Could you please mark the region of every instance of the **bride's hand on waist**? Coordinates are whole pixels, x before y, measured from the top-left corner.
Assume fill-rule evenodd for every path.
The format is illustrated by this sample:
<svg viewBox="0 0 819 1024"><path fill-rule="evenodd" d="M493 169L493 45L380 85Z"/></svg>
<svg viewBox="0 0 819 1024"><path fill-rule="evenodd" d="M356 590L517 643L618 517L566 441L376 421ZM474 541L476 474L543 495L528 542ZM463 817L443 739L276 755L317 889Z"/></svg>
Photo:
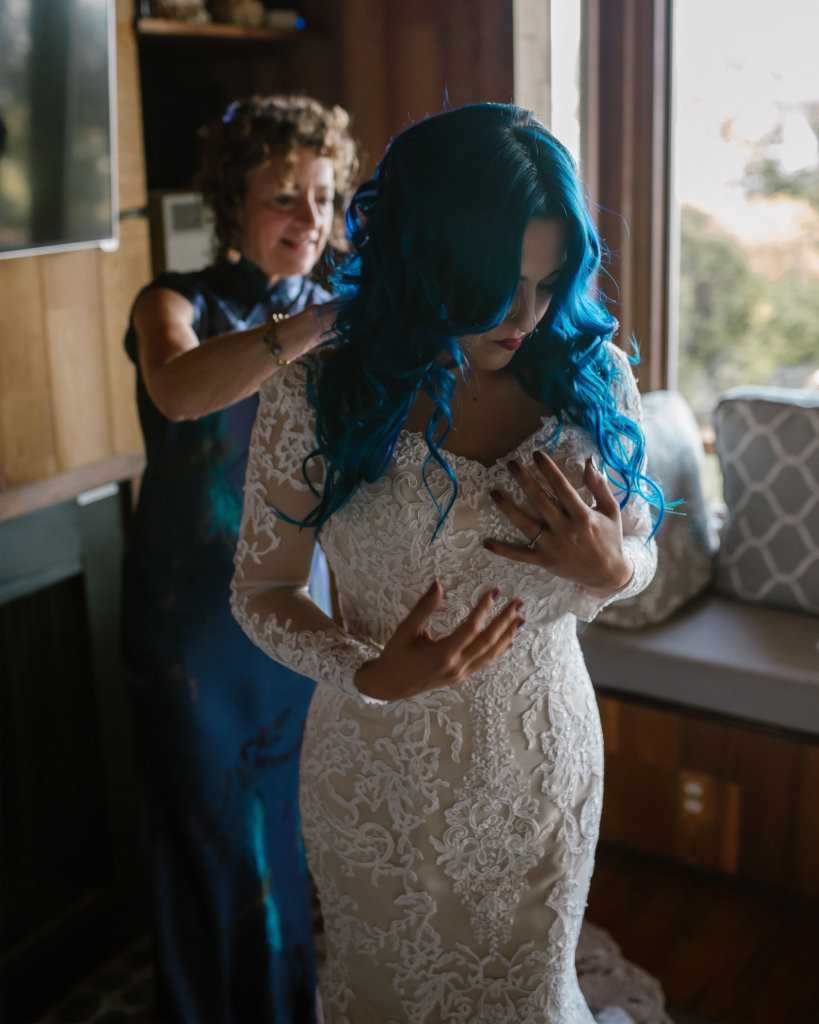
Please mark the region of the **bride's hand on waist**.
<svg viewBox="0 0 819 1024"><path fill-rule="evenodd" d="M356 673L355 684L364 695L383 700L395 700L412 696L434 688L459 684L471 673L492 664L509 648L523 620L519 613L523 601L510 600L491 621L487 622L488 614L500 595L497 589L484 595L467 617L452 633L437 640L431 638L427 629L429 619L440 603L443 593L441 586L436 580L397 628L378 658L364 664Z"/></svg>
<svg viewBox="0 0 819 1024"><path fill-rule="evenodd" d="M524 512L500 489L489 492L500 510L530 541L525 545L509 544L493 538L484 543L485 549L504 557L543 568L555 575L572 581L605 598L628 584L634 569L624 553L621 510L606 477L595 469L591 459L587 459L584 471L584 480L596 502L593 507L588 506L552 459L546 453L536 450L533 454L532 472L514 459L507 466L536 512L536 517Z"/></svg>

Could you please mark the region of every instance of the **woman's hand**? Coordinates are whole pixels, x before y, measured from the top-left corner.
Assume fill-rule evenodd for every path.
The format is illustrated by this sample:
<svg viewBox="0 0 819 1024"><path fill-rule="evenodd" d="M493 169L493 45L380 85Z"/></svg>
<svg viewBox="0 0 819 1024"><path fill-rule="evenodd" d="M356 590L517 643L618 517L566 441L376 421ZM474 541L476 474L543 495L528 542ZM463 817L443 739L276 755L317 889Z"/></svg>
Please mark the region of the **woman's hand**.
<svg viewBox="0 0 819 1024"><path fill-rule="evenodd" d="M383 700L395 700L412 696L434 688L459 684L470 674L493 663L508 649L524 619L518 613L523 603L519 600L510 601L491 622L485 624L488 615L499 595L497 589L484 595L463 623L450 634L438 640L432 640L426 627L429 619L440 603L444 591L436 580L398 627L378 658L362 665L355 677L356 686L364 695Z"/></svg>
<svg viewBox="0 0 819 1024"><path fill-rule="evenodd" d="M321 342L327 339L327 333L332 327L335 317L335 301L308 306L302 311L279 322L276 326L276 342L282 350L282 357L285 362L290 362L309 351Z"/></svg>
<svg viewBox="0 0 819 1024"><path fill-rule="evenodd" d="M557 576L569 579L606 598L629 583L633 569L623 550L623 533L620 509L606 477L595 469L590 458L585 462L584 479L595 500L595 507L589 507L550 457L537 449L533 454L536 476L515 460L509 463L509 468L537 513L537 519L524 512L503 492L494 489L490 494L500 510L530 541L529 545L518 546L491 539L483 545L490 551L516 561L539 566ZM545 487L535 478L542 477Z"/></svg>

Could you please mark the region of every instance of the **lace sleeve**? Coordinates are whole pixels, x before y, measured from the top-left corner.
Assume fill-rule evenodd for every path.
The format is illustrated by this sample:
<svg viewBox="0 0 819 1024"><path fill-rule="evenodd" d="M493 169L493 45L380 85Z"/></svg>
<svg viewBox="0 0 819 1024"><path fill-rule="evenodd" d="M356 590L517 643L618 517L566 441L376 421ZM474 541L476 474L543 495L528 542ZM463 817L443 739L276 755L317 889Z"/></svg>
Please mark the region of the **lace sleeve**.
<svg viewBox="0 0 819 1024"><path fill-rule="evenodd" d="M648 540L653 526L645 501L638 496L632 496L621 511L625 554L633 568L633 574L628 584L608 597L602 599L577 584L572 584L573 590L570 600L570 611L582 620L589 622L610 603L634 596L646 588L653 578L657 563L657 549L655 540ZM640 397L630 364L624 352L611 344L609 348L620 376L617 386L619 407L629 418L642 425L642 409Z"/></svg>
<svg viewBox="0 0 819 1024"><path fill-rule="evenodd" d="M356 687L353 678L360 665L378 656L381 648L366 639L356 638L342 630L309 599L307 587L315 541L314 531L292 524L274 510L299 521L315 506L316 497L302 474L302 462L315 445L312 411L305 396L306 365L297 363L266 381L260 390L259 410L251 439L242 521L236 552L231 604L234 616L252 641L278 662L321 683L330 684L369 703ZM321 466L312 466L309 470L312 484L321 484Z"/></svg>

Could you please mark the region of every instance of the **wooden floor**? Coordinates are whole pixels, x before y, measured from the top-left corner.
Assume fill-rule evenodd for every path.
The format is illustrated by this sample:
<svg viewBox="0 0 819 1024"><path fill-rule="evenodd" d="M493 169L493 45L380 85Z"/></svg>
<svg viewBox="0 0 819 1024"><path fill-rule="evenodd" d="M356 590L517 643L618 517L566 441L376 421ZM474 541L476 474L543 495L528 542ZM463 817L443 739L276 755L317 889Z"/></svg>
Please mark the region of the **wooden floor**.
<svg viewBox="0 0 819 1024"><path fill-rule="evenodd" d="M668 1006L719 1024L819 1024L819 906L753 886L743 885L600 846L586 915L589 921L608 929L621 946L625 956L657 977L665 990Z"/></svg>

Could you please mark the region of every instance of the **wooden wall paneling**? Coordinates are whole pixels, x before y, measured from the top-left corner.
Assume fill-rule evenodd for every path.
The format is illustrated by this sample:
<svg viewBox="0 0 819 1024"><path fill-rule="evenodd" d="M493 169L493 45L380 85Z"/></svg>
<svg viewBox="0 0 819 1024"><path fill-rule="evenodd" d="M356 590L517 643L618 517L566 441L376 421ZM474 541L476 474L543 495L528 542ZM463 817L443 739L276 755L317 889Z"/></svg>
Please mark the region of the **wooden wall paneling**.
<svg viewBox="0 0 819 1024"><path fill-rule="evenodd" d="M743 872L751 877L776 884L786 880L790 874L787 853L789 835L796 808L795 796L798 784L798 747L779 736L747 731L742 737L739 756L738 769L742 783L747 811L741 824L740 839L740 857Z"/></svg>
<svg viewBox="0 0 819 1024"><path fill-rule="evenodd" d="M674 857L677 847L676 798L677 774L678 726L671 715L651 708L629 706L610 698L599 698L606 759L601 837L610 841L638 847L662 856Z"/></svg>
<svg viewBox="0 0 819 1024"><path fill-rule="evenodd" d="M658 856L673 858L678 854L677 819L677 774L675 768L656 766L646 767L636 760L624 756L606 757L601 832L601 839L633 848L637 848Z"/></svg>
<svg viewBox="0 0 819 1024"><path fill-rule="evenodd" d="M289 43L278 45L247 43L241 49L232 49L210 55L203 49L199 58L201 62L201 72L196 64L192 64L190 72L194 83L203 72L213 82L217 82L222 88L218 109L214 110L212 116L220 116L228 103L235 99L255 94L266 95L290 90L286 75L286 61Z"/></svg>
<svg viewBox="0 0 819 1024"><path fill-rule="evenodd" d="M741 786L734 782L723 782L719 796L719 804L717 812L719 846L716 851L715 862L721 871L731 874L737 874L740 863L740 852L741 822L743 811L743 796Z"/></svg>
<svg viewBox="0 0 819 1024"><path fill-rule="evenodd" d="M669 1006L677 1008L674 1020L718 1021L724 1024L762 1024L819 1021L819 983L816 968L817 907L801 899L753 886L726 884L723 879L602 846L598 851L589 897L588 920L611 931L627 959L653 974L662 984Z"/></svg>
<svg viewBox="0 0 819 1024"><path fill-rule="evenodd" d="M701 772L721 778L732 779L738 778L738 766L740 733L727 722L694 717L682 719L682 727L680 745L680 764L693 771Z"/></svg>
<svg viewBox="0 0 819 1024"><path fill-rule="evenodd" d="M519 56L513 43L513 0L479 0L453 0L444 6L445 54L445 79L451 105L456 106L476 102L512 102L515 92L516 69Z"/></svg>
<svg viewBox="0 0 819 1024"><path fill-rule="evenodd" d="M788 863L800 890L812 898L819 899L819 746L805 745L801 751L796 782L794 823L788 838Z"/></svg>
<svg viewBox="0 0 819 1024"><path fill-rule="evenodd" d="M515 79L514 67L517 56L515 52L512 0L482 0L474 14L480 27L478 46L478 60L472 64L471 92L464 97L463 102L487 101L508 103L514 101ZM464 12L464 22L470 18L468 3ZM548 59L545 53L543 59Z"/></svg>
<svg viewBox="0 0 819 1024"><path fill-rule="evenodd" d="M788 864L800 891L815 899L819 899L819 745L806 745L800 751L796 789L794 796L794 825L789 835L788 850Z"/></svg>
<svg viewBox="0 0 819 1024"><path fill-rule="evenodd" d="M141 447L135 416L132 384L125 388L126 366L118 362L127 305L150 271L145 255L146 224L130 224L121 232L120 251L110 254L89 250L5 260L0 266L0 440L2 447L0 486L5 489L26 487ZM116 8L119 204L125 210L144 207L146 200L139 87L131 0L118 0Z"/></svg>
<svg viewBox="0 0 819 1024"><path fill-rule="evenodd" d="M681 785L678 822L681 855L690 863L709 866L734 874L739 868L741 820L745 812L746 796L741 786L742 776L737 764L741 733L724 722L695 718L681 718L681 740L679 757ZM695 808L693 813L687 810L687 804Z"/></svg>
<svg viewBox="0 0 819 1024"><path fill-rule="evenodd" d="M92 250L41 256L40 265L45 312L46 341L49 361L59 472L73 470L104 459L113 454L111 439L112 434L105 362L105 347L102 328L102 300L97 269L98 254Z"/></svg>
<svg viewBox="0 0 819 1024"><path fill-rule="evenodd" d="M337 56L342 70L340 103L352 114L354 132L361 149L362 178L370 177L396 129L391 120L389 106L389 79L387 53L387 5L380 0L348 0L343 6L339 43L340 52Z"/></svg>
<svg viewBox="0 0 819 1024"><path fill-rule="evenodd" d="M149 228L147 217L125 217L119 224L119 250L113 253L97 252L109 417L112 431L111 448L114 455L122 455L141 450L143 444L136 408L133 366L123 350L123 341L131 305L139 288L149 280L151 275ZM137 42L133 27L133 0L117 0L117 89L120 210L128 213L147 208L147 186L144 155L141 94Z"/></svg>
<svg viewBox="0 0 819 1024"><path fill-rule="evenodd" d="M681 768L677 776L676 853L683 861L692 865L717 869L729 874L737 873L739 859L739 828L741 805L741 788L735 783L726 781L713 775Z"/></svg>
<svg viewBox="0 0 819 1024"><path fill-rule="evenodd" d="M601 838L695 866L815 896L819 893L819 746L803 738L746 727L740 724L600 696L599 702L606 746L606 773Z"/></svg>
<svg viewBox="0 0 819 1024"><path fill-rule="evenodd" d="M120 247L116 253L98 253L104 343L105 373L107 382L108 412L112 430L111 445L113 454L118 455L141 450L143 443L136 407L134 366L124 351L123 342L129 319L130 309L140 285L149 281L151 274L150 243L148 221L142 218L129 218L120 224Z"/></svg>
<svg viewBox="0 0 819 1024"><path fill-rule="evenodd" d="M598 696L598 707L604 739L605 752L608 756L620 753L622 746L620 727L621 716L620 711L622 705L616 700L602 696Z"/></svg>
<svg viewBox="0 0 819 1024"><path fill-rule="evenodd" d="M343 68L339 56L342 51L343 25L343 11L341 3L328 4L323 0L306 0L299 6L306 23L306 30L299 33L282 48L281 59L288 89L305 92L326 104L337 104L344 105L342 83Z"/></svg>
<svg viewBox="0 0 819 1024"><path fill-rule="evenodd" d="M620 738L622 755L643 765L677 769L679 762L681 723L677 716L667 712L637 705L629 708L622 716Z"/></svg>
<svg viewBox="0 0 819 1024"><path fill-rule="evenodd" d="M12 488L39 480L58 471L54 425L49 397L50 381L38 257L23 257L0 261L0 489Z"/></svg>
<svg viewBox="0 0 819 1024"><path fill-rule="evenodd" d="M145 166L142 133L142 110L136 37L131 20L120 19L119 6L116 30L118 146L119 201L120 210L127 211L144 207L147 201Z"/></svg>
<svg viewBox="0 0 819 1024"><path fill-rule="evenodd" d="M139 56L147 182L149 189L190 189L198 163L199 151L197 132L204 123L221 115L230 102L255 93L270 94L291 86L286 81L282 57L288 45L254 41L146 37L140 41Z"/></svg>
<svg viewBox="0 0 819 1024"><path fill-rule="evenodd" d="M674 990L675 1005L691 1006L702 999L697 1008L705 1014L705 1004L713 1011L728 996L729 1006L721 1005L722 1010L730 1012L730 999L739 990L747 989L748 981L741 978L759 945L764 943L764 924L743 909L729 889L716 892L693 893L676 935L671 936L666 962L673 966L675 983ZM708 994L703 994L703 980L714 976L714 962L719 963L719 981L716 986L708 985ZM713 1019L709 1011L707 1019L725 1020L720 1012ZM742 919L742 929L736 927L737 917Z"/></svg>
<svg viewBox="0 0 819 1024"><path fill-rule="evenodd" d="M485 4L473 3L463 0L453 0L445 7L443 24L445 57L444 74L444 85L450 106L456 106L498 97L492 95L491 79L493 71L491 60L487 60L485 40ZM443 95L439 102L439 109L444 105ZM498 3L497 8L501 9L505 5Z"/></svg>
<svg viewBox="0 0 819 1024"><path fill-rule="evenodd" d="M409 5L396 0L344 0L339 19L339 52L336 56L341 65L341 102L350 111L364 154L364 173L371 173L391 138L412 122L443 109L448 98L451 107L479 101L511 101L513 89L512 0L453 0L445 5L429 0Z"/></svg>
<svg viewBox="0 0 819 1024"><path fill-rule="evenodd" d="M450 65L446 67L445 41L446 35L446 18L441 5L434 0L417 0L413 4L391 3L390 10L387 55L389 65L393 134L428 115L440 112L445 107L448 70L451 76L456 70Z"/></svg>

